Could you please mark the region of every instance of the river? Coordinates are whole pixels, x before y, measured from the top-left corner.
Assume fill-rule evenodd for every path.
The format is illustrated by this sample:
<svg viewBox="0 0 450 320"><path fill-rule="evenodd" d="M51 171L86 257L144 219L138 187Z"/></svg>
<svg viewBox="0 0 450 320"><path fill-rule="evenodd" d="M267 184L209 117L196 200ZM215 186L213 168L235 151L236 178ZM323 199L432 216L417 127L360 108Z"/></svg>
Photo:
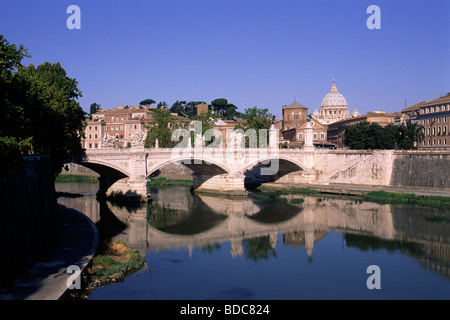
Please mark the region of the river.
<svg viewBox="0 0 450 320"><path fill-rule="evenodd" d="M109 202L99 203L95 196L99 186L94 183L56 183L57 191L83 194L82 198L59 197L59 203L83 212L95 222L102 236L122 239L146 258L147 266L124 279L124 281L96 288L88 298L92 300L102 299L207 300L213 299L252 300L340 299L450 299L450 222L428 222L426 216L444 213L436 209L391 205L383 205L355 199L329 196L287 196L285 201L262 201L254 199L251 194L244 199L191 194L188 187L152 189L153 201L148 207L129 207L114 205Z"/></svg>

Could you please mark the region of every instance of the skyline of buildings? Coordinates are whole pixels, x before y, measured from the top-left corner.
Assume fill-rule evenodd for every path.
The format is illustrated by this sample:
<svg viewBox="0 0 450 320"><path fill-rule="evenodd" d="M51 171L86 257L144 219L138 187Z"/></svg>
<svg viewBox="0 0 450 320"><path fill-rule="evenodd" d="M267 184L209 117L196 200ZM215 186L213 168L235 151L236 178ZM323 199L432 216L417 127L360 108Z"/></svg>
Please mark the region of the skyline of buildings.
<svg viewBox="0 0 450 320"><path fill-rule="evenodd" d="M374 110L362 115L357 111L356 105L351 115L345 97L337 89L334 78L330 91L322 100L320 111L315 109L313 113L308 112L309 108L297 102L297 98L290 104L281 106L282 117L274 121L275 128L279 130L279 143L291 148L298 148L303 146L305 140L304 130L308 121L313 122L313 141L315 145L333 144L339 148L343 147L343 136L346 126L363 121L376 122L383 126L391 124L402 125L400 124L418 123L424 127L424 138L418 145L418 149L450 149L450 93L438 98L412 105L393 113L389 113L379 110ZM96 113L92 114L92 120L88 120L83 145L87 149L92 149L106 147L131 147L136 134L148 134L145 124L152 120L152 110L155 106L121 106L111 109L101 109ZM215 122L214 129L222 132L223 142L223 147L227 147L227 138L226 131L232 129L242 121L220 119ZM202 102L198 107L198 113L205 112L209 106ZM190 122L187 118L179 117L184 122Z"/></svg>

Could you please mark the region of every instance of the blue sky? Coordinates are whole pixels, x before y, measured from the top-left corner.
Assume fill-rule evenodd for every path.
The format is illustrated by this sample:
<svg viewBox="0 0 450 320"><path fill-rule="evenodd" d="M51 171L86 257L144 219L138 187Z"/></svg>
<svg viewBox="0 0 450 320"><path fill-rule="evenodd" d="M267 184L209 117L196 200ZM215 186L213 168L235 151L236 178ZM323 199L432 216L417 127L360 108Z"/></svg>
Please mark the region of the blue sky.
<svg viewBox="0 0 450 320"><path fill-rule="evenodd" d="M143 99L150 98L171 104L177 100L203 100L207 102L223 97L243 110L255 106L267 108L279 118L281 114L281 106L292 102L294 97L312 113L329 91L334 77L338 89L347 99L351 112L356 106L362 114L372 110L399 111L406 105L436 98L450 91L450 3L446 0L186 0L0 0L0 31L10 43L23 44L33 56L22 63L60 62L70 77L76 78L84 96L78 100L87 112L91 103L96 102L104 108L112 108L118 105L137 105ZM366 25L368 5L379 5L381 12L381 30L369 30ZM81 30L69 30L65 24L70 15L65 12L69 5L78 5L81 10Z"/></svg>

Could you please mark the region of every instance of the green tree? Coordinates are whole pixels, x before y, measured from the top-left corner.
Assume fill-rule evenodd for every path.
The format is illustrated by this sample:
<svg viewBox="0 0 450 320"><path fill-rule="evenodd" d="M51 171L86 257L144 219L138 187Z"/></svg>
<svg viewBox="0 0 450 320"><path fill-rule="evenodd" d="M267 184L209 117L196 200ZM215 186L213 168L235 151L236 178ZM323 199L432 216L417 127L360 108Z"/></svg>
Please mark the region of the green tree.
<svg viewBox="0 0 450 320"><path fill-rule="evenodd" d="M97 113L101 108L100 104L96 104L98 103L95 103L95 102L90 105L90 109L89 116L91 120L92 118L92 114Z"/></svg>
<svg viewBox="0 0 450 320"><path fill-rule="evenodd" d="M21 65L21 60L25 57L29 57L27 51L21 46L10 45L0 34L0 90L0 109L3 115L0 120L0 147L2 164L14 162L22 154L50 154L54 174L59 173L64 163L80 161L84 155L80 140L85 118L85 113L77 101L81 94L76 80L68 77L65 71L59 63L53 64L47 62L36 67L32 64L26 67Z"/></svg>
<svg viewBox="0 0 450 320"><path fill-rule="evenodd" d="M424 130L423 126L422 126L417 123L411 123L407 125L401 125L399 128L399 139L398 148L406 150L416 149L419 143L424 137Z"/></svg>
<svg viewBox="0 0 450 320"><path fill-rule="evenodd" d="M398 126L393 124L389 124L388 126L384 127L383 134L383 139L381 147L383 149L396 149L397 147L398 142L399 138L399 133Z"/></svg>
<svg viewBox="0 0 450 320"><path fill-rule="evenodd" d="M172 134L173 131L181 127L181 123L178 118L172 115L168 109L164 108L157 108L152 111L152 119L148 125L148 129L150 130L149 136L150 145L154 146L156 139L158 139L159 147L164 148L170 148L175 146L179 142L171 140ZM148 146L148 143L145 144Z"/></svg>
<svg viewBox="0 0 450 320"><path fill-rule="evenodd" d="M13 75L22 66L21 62L23 58L31 57L26 49L22 45L18 46L11 44L0 33L0 111L3 117L0 117L0 165L2 169L6 169L15 165L21 154L26 153L31 145L31 138L24 135L23 132L29 122L25 117L25 111L23 106L18 105L12 100L12 96L16 95L14 91L16 86ZM22 90L22 94L26 93Z"/></svg>
<svg viewBox="0 0 450 320"><path fill-rule="evenodd" d="M157 102L152 99L144 99L146 100L142 100L139 104L141 106L150 106L155 103Z"/></svg>
<svg viewBox="0 0 450 320"><path fill-rule="evenodd" d="M357 150L367 149L367 141L370 134L370 123L366 121L362 121L355 124L347 126L345 130L343 139L345 145L352 149L359 149Z"/></svg>
<svg viewBox="0 0 450 320"><path fill-rule="evenodd" d="M224 98L219 98L212 101L211 102L210 107L213 112L220 115L223 119L231 120L237 117L241 116L241 114L237 111L237 107L235 105L231 104Z"/></svg>
<svg viewBox="0 0 450 320"><path fill-rule="evenodd" d="M240 125L236 125L235 129L241 129L245 132L250 129L254 129L256 133L258 147L260 142L259 130L263 129L267 130L270 129L272 122L272 114L269 113L267 108L259 108L256 106L254 107L245 109L245 112L241 116L243 120ZM247 139L246 145L248 146L249 141ZM267 143L269 137L267 133Z"/></svg>
<svg viewBox="0 0 450 320"><path fill-rule="evenodd" d="M26 136L32 137L32 145L34 153L50 155L54 172L59 173L64 163L81 161L84 155L80 140L83 129L85 114L77 100L81 95L77 81L67 76L66 72L59 63L53 64L46 62L36 68L31 64L24 68L20 68L15 75L19 88L27 87L27 94L18 104L24 106L27 111L25 118L29 119ZM18 96L16 101L21 100Z"/></svg>

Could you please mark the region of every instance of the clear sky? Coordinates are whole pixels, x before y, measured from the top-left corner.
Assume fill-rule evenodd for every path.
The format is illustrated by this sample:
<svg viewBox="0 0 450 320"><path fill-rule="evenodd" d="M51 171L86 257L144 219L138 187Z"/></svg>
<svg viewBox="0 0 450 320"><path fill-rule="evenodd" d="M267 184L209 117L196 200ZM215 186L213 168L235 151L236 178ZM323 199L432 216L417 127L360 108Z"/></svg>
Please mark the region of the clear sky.
<svg viewBox="0 0 450 320"><path fill-rule="evenodd" d="M137 105L143 99L150 98L156 101L166 101L169 106L177 100L203 100L209 102L217 98L225 98L241 110L255 106L267 108L277 117L281 117L281 106L292 102L294 97L312 113L329 91L334 78L338 89L346 97L351 113L356 106L362 114L372 110L399 111L404 107L421 101L434 99L450 91L450 1L444 0L172 0L0 0L0 31L10 43L23 44L33 56L22 63L60 62L70 77L76 78L83 95L79 101L86 112L92 102L97 102L104 108L112 108L118 105ZM66 11L69 5L78 5L81 10L81 29L68 30L66 22L70 15ZM369 30L365 22L372 15L365 12L370 5L378 5L381 11L381 29Z"/></svg>

